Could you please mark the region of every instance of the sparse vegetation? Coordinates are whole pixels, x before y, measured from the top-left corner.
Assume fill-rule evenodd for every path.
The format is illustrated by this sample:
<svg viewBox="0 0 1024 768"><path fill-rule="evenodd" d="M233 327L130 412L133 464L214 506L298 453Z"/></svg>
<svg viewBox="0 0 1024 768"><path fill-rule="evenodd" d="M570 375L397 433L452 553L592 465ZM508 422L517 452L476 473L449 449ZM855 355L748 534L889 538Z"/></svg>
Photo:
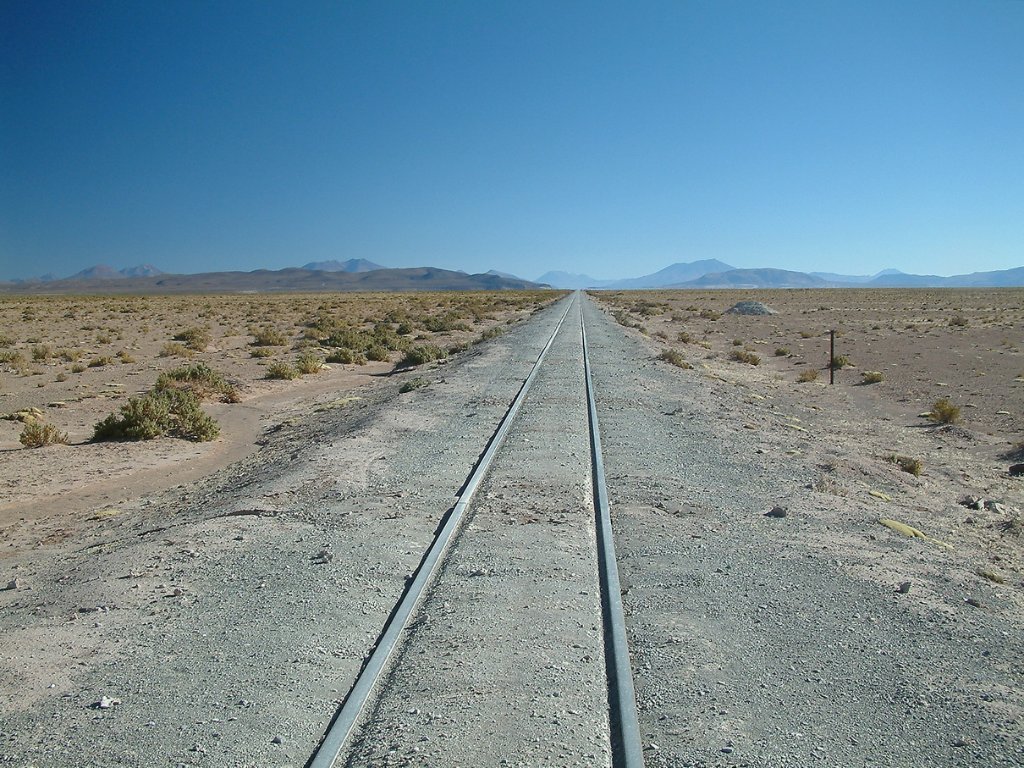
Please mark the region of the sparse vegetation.
<svg viewBox="0 0 1024 768"><path fill-rule="evenodd" d="M201 401L212 395L217 395L226 402L238 402L240 398L237 388L232 384L221 374L215 371L205 363L196 364L180 367L160 374L153 388L154 392L162 392L172 390L186 390L192 393Z"/></svg>
<svg viewBox="0 0 1024 768"><path fill-rule="evenodd" d="M202 411L199 400L192 391L181 389L169 389L158 391L152 391L142 396L130 398L117 414L111 414L94 426L93 442L116 440L145 440L167 435L199 442L213 440L219 433L219 425L210 417Z"/></svg>
<svg viewBox="0 0 1024 768"><path fill-rule="evenodd" d="M659 354L658 359L662 360L682 369L692 369L693 367L677 349L667 348Z"/></svg>
<svg viewBox="0 0 1024 768"><path fill-rule="evenodd" d="M212 336L209 328L193 327L180 332L174 336L174 341L184 342L188 349L201 352L207 348L212 341Z"/></svg>
<svg viewBox="0 0 1024 768"><path fill-rule="evenodd" d="M351 364L362 365L366 364L366 357L361 353L348 348L340 348L329 354L325 362L339 364Z"/></svg>
<svg viewBox="0 0 1024 768"><path fill-rule="evenodd" d="M685 330L679 332L677 336L678 341L685 344L689 344L693 342L693 338L691 334Z"/></svg>
<svg viewBox="0 0 1024 768"><path fill-rule="evenodd" d="M740 362L755 366L761 365L761 358L756 353L746 350L735 349L730 352L729 358L734 361Z"/></svg>
<svg viewBox="0 0 1024 768"><path fill-rule="evenodd" d="M845 355L837 355L832 358L831 364L832 370L839 370L843 368L851 366L852 364L849 358Z"/></svg>
<svg viewBox="0 0 1024 768"><path fill-rule="evenodd" d="M788 356L792 353L788 347L780 346L775 349L774 354L778 357L783 357Z"/></svg>
<svg viewBox="0 0 1024 768"><path fill-rule="evenodd" d="M903 471L918 477L923 470L923 462L916 458L894 454L886 457L887 461L898 466Z"/></svg>
<svg viewBox="0 0 1024 768"><path fill-rule="evenodd" d="M251 332L254 337L253 346L285 346L288 342L288 337L283 333L270 325L255 329Z"/></svg>
<svg viewBox="0 0 1024 768"><path fill-rule="evenodd" d="M318 355L311 351L307 351L298 356L295 367L301 375L307 375L319 373L323 367L323 362Z"/></svg>
<svg viewBox="0 0 1024 768"><path fill-rule="evenodd" d="M880 383L884 378L883 373L879 371L866 371L862 373L862 383L867 384L873 384Z"/></svg>
<svg viewBox="0 0 1024 768"><path fill-rule="evenodd" d="M819 377L819 371L815 368L804 368L798 376L797 381L801 383L808 383L816 381Z"/></svg>
<svg viewBox="0 0 1024 768"><path fill-rule="evenodd" d="M292 380L296 378L300 375L296 369L285 361L277 360L269 365L266 372L265 378L273 380Z"/></svg>
<svg viewBox="0 0 1024 768"><path fill-rule="evenodd" d="M429 385L429 381L422 377L417 376L405 382L400 386L399 391L401 393L406 393Z"/></svg>
<svg viewBox="0 0 1024 768"><path fill-rule="evenodd" d="M190 349L180 342L169 342L162 347L159 353L159 357L190 357L194 354Z"/></svg>
<svg viewBox="0 0 1024 768"><path fill-rule="evenodd" d="M504 333L504 329L498 326L494 326L483 331L478 337L477 342L484 342L499 337Z"/></svg>
<svg viewBox="0 0 1024 768"><path fill-rule="evenodd" d="M419 345L408 350L403 359L402 363L407 366L417 366L447 357L448 352L444 349L435 345Z"/></svg>
<svg viewBox="0 0 1024 768"><path fill-rule="evenodd" d="M958 314L951 317L948 322L948 325L952 327L959 327L961 328L969 326L969 321L963 314Z"/></svg>
<svg viewBox="0 0 1024 768"><path fill-rule="evenodd" d="M940 424L947 425L955 424L960 421L961 413L960 408L954 404L947 398L942 398L933 403L929 416L930 419Z"/></svg>
<svg viewBox="0 0 1024 768"><path fill-rule="evenodd" d="M19 437L21 444L28 448L39 448L47 445L60 444L67 444L68 435L52 425L33 420L26 423Z"/></svg>

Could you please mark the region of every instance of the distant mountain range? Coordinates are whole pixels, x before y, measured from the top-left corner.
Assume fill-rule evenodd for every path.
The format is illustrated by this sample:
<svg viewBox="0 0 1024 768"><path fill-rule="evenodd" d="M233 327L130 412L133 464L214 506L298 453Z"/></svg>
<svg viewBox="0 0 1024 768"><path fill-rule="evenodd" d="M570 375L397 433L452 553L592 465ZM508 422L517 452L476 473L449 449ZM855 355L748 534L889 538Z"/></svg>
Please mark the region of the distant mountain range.
<svg viewBox="0 0 1024 768"><path fill-rule="evenodd" d="M340 272L356 273L354 272L365 272L383 269L386 268L382 266L364 259L350 259L343 262L335 260L316 262L311 262L304 265L301 269L315 271Z"/></svg>
<svg viewBox="0 0 1024 768"><path fill-rule="evenodd" d="M770 268L738 269L715 259L673 264L649 275L621 280L599 280L586 275L554 271L543 274L533 282L494 269L480 275L428 267L393 270L363 259L352 259L342 262L336 260L306 263L302 268L240 272L217 272L183 275L168 274L148 263L119 270L100 264L62 279L50 275L30 280L0 281L0 292L84 293L290 291L357 291L470 290L528 289L544 285L561 289L596 288L614 290L675 288L706 289L726 288L745 289L856 287L882 288L967 287L1024 287L1024 267L951 276L917 275L888 269L871 276L819 272L807 273Z"/></svg>
<svg viewBox="0 0 1024 768"><path fill-rule="evenodd" d="M0 291L11 293L91 293L114 294L139 293L233 293L242 292L337 291L504 290L536 289L542 287L532 282L490 274L470 274L434 268L389 269L383 268L369 269L346 261L338 266L353 265L347 269L316 270L301 268L244 272L216 272L176 275L156 270L157 274L130 276L130 272L142 269L120 270L97 267L84 270L69 278L44 282L28 281L0 283Z"/></svg>
<svg viewBox="0 0 1024 768"><path fill-rule="evenodd" d="M776 288L885 287L1024 287L1024 267L1006 270L949 276L919 275L907 274L891 268L870 276L847 275L832 273L807 273L769 268L755 269L737 269L717 260L704 260L688 263L677 263L651 274L636 278L615 281L595 279L587 275L558 272L547 272L536 281L563 289L596 288L614 290L672 288L708 289L715 288L766 289Z"/></svg>

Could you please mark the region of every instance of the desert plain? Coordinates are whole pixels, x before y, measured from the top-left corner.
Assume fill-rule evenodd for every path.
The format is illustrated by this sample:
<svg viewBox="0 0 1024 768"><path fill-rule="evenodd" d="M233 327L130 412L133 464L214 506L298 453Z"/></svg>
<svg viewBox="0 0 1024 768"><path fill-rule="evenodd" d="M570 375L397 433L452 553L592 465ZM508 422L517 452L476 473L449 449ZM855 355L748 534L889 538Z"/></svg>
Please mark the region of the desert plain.
<svg viewBox="0 0 1024 768"><path fill-rule="evenodd" d="M1024 290L832 290L591 292L598 304L642 350L634 373L657 367L678 381L680 408L658 415L681 426L699 410L710 432L775 469L777 479L743 526L754 526L777 507L786 510L772 541L789 543L859 583L869 584L909 611L971 624L984 616L1011 627L1024 627L1024 479L1009 470L1024 460ZM204 500L201 479L259 452L266 438L288 425L314 423L325 410L342 409L391 385L393 374L411 382L419 368L435 378L461 350L485 348L489 341L563 293L11 298L1 302L0 440L0 587L7 583L6 602L21 609L69 602L34 588L34 579L73 552L78 560L102 539L96 558L112 558L133 580L149 566L121 562L113 542L149 533L144 499L172 492ZM25 617L0 663L0 712L24 712L58 693L89 705L96 691L78 692L76 665L103 665L117 638L86 652L80 638L107 631L101 621L89 629L71 613L45 653L33 647L61 616L44 606L39 619ZM205 443L165 436L136 442L91 442L95 424L154 386L161 374L202 363L226 377L231 395L206 398L202 408L220 424L220 434ZM686 501L656 508L640 503L644 488L613 487L613 505L653 525L666 515L697 541L713 532L727 538L729 522L714 513L726 489L697 486ZM1009 740L1019 735L1024 691L1006 685L997 694L985 688L983 706ZM25 448L18 439L31 421L54 425L67 443ZM382 500L388 514L375 523L385 527L403 515L404 497ZM183 528L172 538L187 562L198 562L189 533ZM293 378L267 378L275 362L313 371ZM759 301L773 314L739 314L728 311L739 302ZM926 538L917 546L899 546L907 530ZM686 466L661 469L686 485ZM836 331L836 365L830 366L829 332ZM885 519L910 527L900 531L877 524ZM427 429L437 414L423 413L419 429ZM367 461L386 459L369 443ZM702 407L685 405L694 389ZM188 601L187 591L159 599ZM948 404L945 418L936 418L940 401Z"/></svg>

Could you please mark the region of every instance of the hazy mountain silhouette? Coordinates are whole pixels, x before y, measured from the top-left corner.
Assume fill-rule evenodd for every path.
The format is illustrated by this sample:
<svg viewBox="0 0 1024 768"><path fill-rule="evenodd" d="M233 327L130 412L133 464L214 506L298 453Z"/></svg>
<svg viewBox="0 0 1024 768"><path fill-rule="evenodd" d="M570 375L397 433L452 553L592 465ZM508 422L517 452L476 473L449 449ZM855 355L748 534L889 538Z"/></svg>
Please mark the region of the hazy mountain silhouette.
<svg viewBox="0 0 1024 768"><path fill-rule="evenodd" d="M350 259L343 262L335 260L316 262L311 262L303 265L302 269L314 271L341 272L363 272L384 269L386 268L382 266L364 259Z"/></svg>
<svg viewBox="0 0 1024 768"><path fill-rule="evenodd" d="M612 281L593 278L585 274L576 274L559 271L550 271L537 278L535 282L551 286L555 288L573 290L596 287L603 287L609 285Z"/></svg>
<svg viewBox="0 0 1024 768"><path fill-rule="evenodd" d="M696 279L669 287L690 288L801 288L827 287L828 283L823 279L806 273L768 268L762 269L737 269L721 272L706 274Z"/></svg>
<svg viewBox="0 0 1024 768"><path fill-rule="evenodd" d="M715 273L722 273L735 269L732 266L714 259L696 261L688 263L676 263L654 273L640 277L614 281L607 283L604 287L617 290L666 287L672 285L684 283L698 279L705 275Z"/></svg>

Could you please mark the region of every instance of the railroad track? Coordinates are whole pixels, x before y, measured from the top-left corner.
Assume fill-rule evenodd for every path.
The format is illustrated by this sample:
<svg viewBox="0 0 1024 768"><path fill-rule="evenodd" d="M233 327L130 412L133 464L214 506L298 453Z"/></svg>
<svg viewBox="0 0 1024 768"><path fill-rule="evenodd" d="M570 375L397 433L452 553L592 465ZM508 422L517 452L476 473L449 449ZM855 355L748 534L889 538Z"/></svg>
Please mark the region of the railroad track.
<svg viewBox="0 0 1024 768"><path fill-rule="evenodd" d="M553 332L438 530L307 767L320 768L343 765L414 764L424 745L443 750L432 755L428 764L486 764L484 760L543 759L549 764L607 765L632 768L644 765L601 453L601 444L582 310L583 296L571 296Z"/></svg>

